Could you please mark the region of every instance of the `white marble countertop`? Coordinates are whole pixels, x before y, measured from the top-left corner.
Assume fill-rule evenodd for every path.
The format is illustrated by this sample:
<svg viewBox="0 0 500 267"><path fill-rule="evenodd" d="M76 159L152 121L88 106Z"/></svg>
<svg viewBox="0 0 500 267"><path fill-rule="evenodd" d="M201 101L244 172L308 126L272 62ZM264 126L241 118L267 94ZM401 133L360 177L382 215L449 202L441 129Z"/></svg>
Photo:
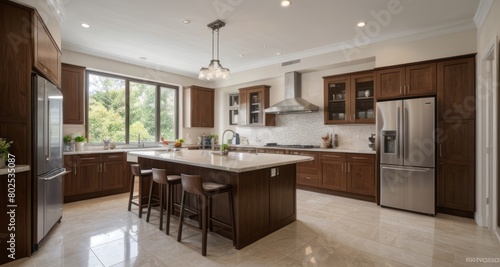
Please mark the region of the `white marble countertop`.
<svg viewBox="0 0 500 267"><path fill-rule="evenodd" d="M242 152L229 152L229 155L224 156L212 154L210 150L182 150L174 152L158 151L133 151L129 152L130 156L142 157L156 160L167 161L189 165L234 172L242 172L284 165L313 160L313 157L290 155L272 154L260 153L258 154Z"/></svg>
<svg viewBox="0 0 500 267"><path fill-rule="evenodd" d="M376 151L365 149L334 148L300 148L278 147L270 146L248 145L230 145L230 148L234 148L261 149L269 149L292 150L326 152L350 153L369 154L376 154ZM142 148L138 148L137 146L118 146L117 148L108 150L104 150L102 146L86 146L84 151L78 151L64 152L63 155L78 155L82 154L105 153L132 152L137 151L167 151L167 148L161 145ZM189 145L183 145L181 149L197 148L200 146L193 144Z"/></svg>
<svg viewBox="0 0 500 267"><path fill-rule="evenodd" d="M14 169L15 169L15 173L25 172L30 170L30 166L28 165L16 165ZM2 168L0 168L0 175L5 175L9 174L9 168L6 166Z"/></svg>
<svg viewBox="0 0 500 267"><path fill-rule="evenodd" d="M374 151L370 149L360 149L338 148L321 148L317 147L313 148L293 148L289 147L269 146L263 146L241 145L229 145L231 146L229 147L255 149L253 148L262 149L269 149L290 150L309 151L324 152L328 152L349 153L370 154L376 154L376 151Z"/></svg>

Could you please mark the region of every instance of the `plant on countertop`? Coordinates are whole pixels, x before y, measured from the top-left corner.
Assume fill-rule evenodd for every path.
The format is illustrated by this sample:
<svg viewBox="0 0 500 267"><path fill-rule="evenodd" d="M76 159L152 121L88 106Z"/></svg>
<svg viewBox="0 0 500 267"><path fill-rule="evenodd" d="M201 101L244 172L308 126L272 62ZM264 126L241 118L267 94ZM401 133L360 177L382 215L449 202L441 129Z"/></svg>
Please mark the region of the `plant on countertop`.
<svg viewBox="0 0 500 267"><path fill-rule="evenodd" d="M225 152L229 150L229 145L227 144L222 144L222 152Z"/></svg>
<svg viewBox="0 0 500 267"><path fill-rule="evenodd" d="M86 140L87 139L83 136L77 136L74 138L75 142L85 142Z"/></svg>
<svg viewBox="0 0 500 267"><path fill-rule="evenodd" d="M6 138L0 138L0 158L2 158L4 163L7 160L9 152L9 149L13 141L7 141Z"/></svg>
<svg viewBox="0 0 500 267"><path fill-rule="evenodd" d="M181 147L183 142L185 141L182 139L177 139L175 142L174 146L177 147Z"/></svg>
<svg viewBox="0 0 500 267"><path fill-rule="evenodd" d="M66 143L71 143L71 142L73 138L73 134L66 134L63 138L63 142Z"/></svg>

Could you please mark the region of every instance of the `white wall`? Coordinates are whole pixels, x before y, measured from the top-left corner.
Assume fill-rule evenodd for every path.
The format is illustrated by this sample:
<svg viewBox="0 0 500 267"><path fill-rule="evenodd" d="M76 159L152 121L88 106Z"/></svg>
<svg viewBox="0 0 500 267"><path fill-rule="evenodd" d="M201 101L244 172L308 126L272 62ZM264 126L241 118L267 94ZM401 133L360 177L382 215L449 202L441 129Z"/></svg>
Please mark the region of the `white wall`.
<svg viewBox="0 0 500 267"><path fill-rule="evenodd" d="M493 1L493 4L483 26L478 31L477 40L478 54L476 58L477 87L476 90L477 94L476 105L477 109L476 126L476 208L476 221L479 225L486 226L488 222L486 219L487 208L486 201L488 182L485 177L485 162L488 156L486 145L483 141L490 133L486 132L487 114L495 114L493 107L487 107L488 90L485 87L485 82L482 75L483 71L482 60L486 51L496 36L500 36L500 1ZM498 96L498 81L494 81L494 87L495 93L489 92L491 94ZM498 174L494 178L494 182L491 186L495 187L498 182ZM490 199L491 205L495 206L496 199ZM498 98L494 100L498 106ZM496 213L489 215L495 217ZM495 115L494 118L499 119Z"/></svg>

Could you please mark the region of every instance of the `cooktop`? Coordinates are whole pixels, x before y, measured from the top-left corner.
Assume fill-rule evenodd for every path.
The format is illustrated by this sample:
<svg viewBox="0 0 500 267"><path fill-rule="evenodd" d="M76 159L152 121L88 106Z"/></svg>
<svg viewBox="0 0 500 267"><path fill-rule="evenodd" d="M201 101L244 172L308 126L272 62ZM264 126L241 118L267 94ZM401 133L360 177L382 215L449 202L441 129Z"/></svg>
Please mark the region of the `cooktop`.
<svg viewBox="0 0 500 267"><path fill-rule="evenodd" d="M270 143L266 143L265 147L266 146L271 147L275 147L292 148L318 148L319 146L308 145L294 144L284 144Z"/></svg>

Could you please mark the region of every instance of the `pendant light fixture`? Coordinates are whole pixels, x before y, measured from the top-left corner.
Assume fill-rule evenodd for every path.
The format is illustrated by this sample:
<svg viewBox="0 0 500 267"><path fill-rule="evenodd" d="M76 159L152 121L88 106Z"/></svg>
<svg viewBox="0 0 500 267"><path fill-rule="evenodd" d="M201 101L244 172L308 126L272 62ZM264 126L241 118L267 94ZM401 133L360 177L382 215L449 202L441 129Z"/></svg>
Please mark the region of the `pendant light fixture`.
<svg viewBox="0 0 500 267"><path fill-rule="evenodd" d="M230 72L228 68L223 68L219 60L219 29L225 26L224 22L220 20L215 21L210 23L207 26L212 29L212 59L209 64L207 68L203 67L200 70L198 79L202 80L227 80L230 76Z"/></svg>

